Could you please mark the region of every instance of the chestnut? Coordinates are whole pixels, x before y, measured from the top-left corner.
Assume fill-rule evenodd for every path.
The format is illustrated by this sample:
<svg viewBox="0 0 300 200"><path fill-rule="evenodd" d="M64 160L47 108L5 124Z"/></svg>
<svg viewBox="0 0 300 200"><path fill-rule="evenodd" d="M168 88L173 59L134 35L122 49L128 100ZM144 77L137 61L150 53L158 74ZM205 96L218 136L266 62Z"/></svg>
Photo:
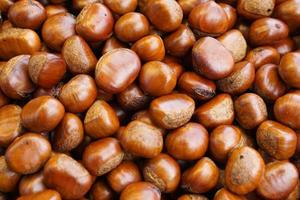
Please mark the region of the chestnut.
<svg viewBox="0 0 300 200"><path fill-rule="evenodd" d="M286 84L287 83L290 87L300 88L300 80L299 82L300 74L300 70L298 70L298 68L300 61L300 52L290 52L292 53L288 53L283 56L278 67L278 71L280 76Z"/></svg>
<svg viewBox="0 0 300 200"><path fill-rule="evenodd" d="M256 70L257 69L266 64L279 64L280 60L280 55L276 49L272 47L268 46L261 46L263 47L258 47L253 49L249 51L245 59L246 60L253 63L253 64Z"/></svg>
<svg viewBox="0 0 300 200"><path fill-rule="evenodd" d="M103 55L108 52L114 49L121 48L125 48L126 46L126 44L118 40L116 37L113 36L111 37L105 41L105 43L103 47L102 52Z"/></svg>
<svg viewBox="0 0 300 200"><path fill-rule="evenodd" d="M34 174L23 176L20 181L19 186L19 192L21 196L32 194L43 191L47 189L43 181L44 180L43 171L41 171Z"/></svg>
<svg viewBox="0 0 300 200"><path fill-rule="evenodd" d="M42 200L40 199L47 200L61 200L61 196L57 191L53 190L50 190L49 189L35 193L22 196L16 199L19 200Z"/></svg>
<svg viewBox="0 0 300 200"><path fill-rule="evenodd" d="M120 200L142 200L140 199L147 200L160 200L161 198L161 194L158 188L152 184L147 182L137 182L129 185L122 191L120 198Z"/></svg>
<svg viewBox="0 0 300 200"><path fill-rule="evenodd" d="M178 3L181 7L184 15L188 15L194 7L201 3L204 3L209 1L211 0L178 0Z"/></svg>
<svg viewBox="0 0 300 200"><path fill-rule="evenodd" d="M273 47L278 51L281 56L282 56L286 54L295 50L296 49L296 45L293 39L289 38L286 38L278 41L276 41L272 43L272 47Z"/></svg>
<svg viewBox="0 0 300 200"><path fill-rule="evenodd" d="M263 1L257 0L238 0L237 9L239 15L244 17L248 19L256 19L270 16L272 13L275 6L275 0L267 0Z"/></svg>
<svg viewBox="0 0 300 200"><path fill-rule="evenodd" d="M0 191L3 192L13 192L16 187L21 176L17 173L11 170L8 166L6 160L4 156L0 156Z"/></svg>
<svg viewBox="0 0 300 200"><path fill-rule="evenodd" d="M182 195L176 200L208 200L208 198L202 195L192 194L184 194L186 195Z"/></svg>
<svg viewBox="0 0 300 200"><path fill-rule="evenodd" d="M226 14L228 21L228 30L231 29L235 26L237 19L237 12L235 8L227 3L226 0L225 1L225 3L220 3L219 4L224 10ZM210 1L208 0L201 0L204 1ZM224 2L224 0L222 1ZM232 0L234 1L236 0Z"/></svg>
<svg viewBox="0 0 300 200"><path fill-rule="evenodd" d="M222 188L216 192L213 200L241 200L245 198L243 196L239 196L232 193L226 189L224 188Z"/></svg>
<svg viewBox="0 0 300 200"><path fill-rule="evenodd" d="M104 4L109 7L109 9L113 11L115 13L121 15L129 12L133 12L136 8L138 3L138 0L104 0Z"/></svg>
<svg viewBox="0 0 300 200"><path fill-rule="evenodd" d="M103 2L103 0L100 1L96 0L72 0L72 6L75 10L80 12L84 7L92 3Z"/></svg>
<svg viewBox="0 0 300 200"><path fill-rule="evenodd" d="M100 179L96 181L95 182L92 187L89 193L90 193L90 197L94 200L112 200L114 194L112 190L107 184L107 183Z"/></svg>
<svg viewBox="0 0 300 200"><path fill-rule="evenodd" d="M67 12L67 10L64 6L60 5L47 5L45 8L47 16L47 18L49 18L54 15L61 13L63 13Z"/></svg>

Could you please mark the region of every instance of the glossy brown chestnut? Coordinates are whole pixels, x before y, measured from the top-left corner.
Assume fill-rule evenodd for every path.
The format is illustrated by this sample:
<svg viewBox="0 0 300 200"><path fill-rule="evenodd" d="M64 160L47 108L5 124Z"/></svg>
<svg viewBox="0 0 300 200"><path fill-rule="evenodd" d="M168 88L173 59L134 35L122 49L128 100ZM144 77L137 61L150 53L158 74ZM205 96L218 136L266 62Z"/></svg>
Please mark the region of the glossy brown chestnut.
<svg viewBox="0 0 300 200"><path fill-rule="evenodd" d="M228 30L233 28L235 26L237 19L237 14L236 9L232 6L228 4L227 3L227 2L223 3L219 3L219 4L224 10L226 14L228 21ZM206 1L208 1L208 0L204 0ZM201 0L203 1L205 1L203 0Z"/></svg>
<svg viewBox="0 0 300 200"><path fill-rule="evenodd" d="M263 47L258 47L249 51L245 59L246 60L253 63L256 69L257 69L266 64L279 64L280 60L280 55L276 49L272 47L268 46L261 46Z"/></svg>
<svg viewBox="0 0 300 200"><path fill-rule="evenodd" d="M256 127L266 120L268 116L267 108L266 105L261 97L254 93L245 93L237 98L234 102L234 106L236 117L237 120L242 127L246 129L252 129Z"/></svg>
<svg viewBox="0 0 300 200"><path fill-rule="evenodd" d="M263 1L257 0L239 0L237 6L237 8L238 14L248 19L256 19L266 17L271 15L275 6L275 0L267 0Z"/></svg>
<svg viewBox="0 0 300 200"><path fill-rule="evenodd" d="M62 57L51 53L43 52L35 52L30 58L28 65L28 69L29 75L32 81L39 86L43 88L50 88L55 86L63 77L66 71L66 64L63 58Z"/></svg>
<svg viewBox="0 0 300 200"><path fill-rule="evenodd" d="M290 128L279 123L274 121L269 120L264 122L258 127L256 134L256 140L260 148L265 151L270 155L278 160L286 160L290 158L294 155L296 149L297 143L297 137L295 132L291 129Z"/></svg>
<svg viewBox="0 0 300 200"><path fill-rule="evenodd" d="M172 129L177 128L187 123L191 118L195 109L195 103L193 99L188 96L184 94L176 93L172 94L159 97L152 101L150 105L149 111L152 118L156 124L157 124L161 127L167 129Z"/></svg>
<svg viewBox="0 0 300 200"><path fill-rule="evenodd" d="M17 200L61 200L61 196L57 191L53 190L51 190L47 189L47 190L42 191L32 194L30 194L17 198Z"/></svg>
<svg viewBox="0 0 300 200"><path fill-rule="evenodd" d="M300 52L291 52L293 53L288 53L283 56L278 67L278 71L280 76L284 81L286 83L291 87L300 88L300 80L299 82L300 75L300 71L298 68L298 67L300 63Z"/></svg>
<svg viewBox="0 0 300 200"><path fill-rule="evenodd" d="M75 74L79 74L83 73L86 74L91 72L94 71L97 61L97 59L93 52L90 48L88 44L79 36L74 35L68 38L65 42L62 49L62 55L66 62L68 67L68 69L71 73Z"/></svg>
<svg viewBox="0 0 300 200"><path fill-rule="evenodd" d="M135 12L130 12L120 17L116 22L114 29L116 36L121 40L125 42L132 42L136 41L140 39L148 34L150 29L149 27L149 23L146 17L142 14Z"/></svg>
<svg viewBox="0 0 300 200"><path fill-rule="evenodd" d="M107 137L112 135L119 129L120 123L117 115L113 108L107 103L102 100L98 100L94 102L94 103L89 109L86 114L84 121L85 132L90 136L94 138L100 138Z"/></svg>
<svg viewBox="0 0 300 200"><path fill-rule="evenodd" d="M124 155L123 150L122 150L118 140L117 139L108 137L97 141L90 144L85 148L82 159L84 166L88 169L91 174L96 176L100 176L109 172L116 167L122 162Z"/></svg>
<svg viewBox="0 0 300 200"><path fill-rule="evenodd" d="M19 184L19 191L20 195L27 195L32 194L43 191L47 189L43 181L44 180L43 171L41 171L39 172L34 174L23 176Z"/></svg>
<svg viewBox="0 0 300 200"><path fill-rule="evenodd" d="M232 193L226 189L224 188L221 189L216 192L213 200L243 200L246 199L242 196L239 196Z"/></svg>
<svg viewBox="0 0 300 200"><path fill-rule="evenodd" d="M159 30L166 32L170 32L176 30L180 25L182 21L183 17L183 13L181 8L177 1L171 0L151 0L146 3L145 9L145 13L148 18L153 25Z"/></svg>
<svg viewBox="0 0 300 200"><path fill-rule="evenodd" d="M273 47L278 51L281 56L282 56L290 52L291 52L296 49L296 45L293 39L289 38L285 38L287 39L283 39L278 41L273 42L272 47Z"/></svg>
<svg viewBox="0 0 300 200"><path fill-rule="evenodd" d="M190 168L185 171L182 176L182 180L181 187L190 192L195 193L204 193L209 191L215 187L218 181L219 175L219 169L211 159L207 157L203 157L205 158L200 159L197 163Z"/></svg>
<svg viewBox="0 0 300 200"><path fill-rule="evenodd" d="M258 152L254 149L249 147L242 147L234 150L230 156L226 165L225 172L225 179L226 185L230 191L237 194L242 195L246 194L254 190L259 184L260 180L264 173L265 164L262 158Z"/></svg>
<svg viewBox="0 0 300 200"><path fill-rule="evenodd" d="M257 191L263 198L268 199L283 199L287 197L294 189L296 187L299 180L299 175L295 166L294 165L287 161L276 161L266 165L265 173L262 177L258 186Z"/></svg>
<svg viewBox="0 0 300 200"><path fill-rule="evenodd" d="M136 9L138 2L138 0L104 0L104 4L111 10L115 13L119 15L126 14L124 13L132 12Z"/></svg>
<svg viewBox="0 0 300 200"><path fill-rule="evenodd" d="M65 12L66 13L60 13L52 16L47 19L43 25L42 30L42 36L43 40L48 47L54 50L59 51L60 51L63 46L64 42L71 36L75 35L75 17L69 13Z"/></svg>
<svg viewBox="0 0 300 200"><path fill-rule="evenodd" d="M215 97L206 103L201 105L201 106L196 109L195 114L194 112L197 122L198 122L203 125L207 128L214 128L220 125L231 125L234 119L234 110L233 103L232 99L230 95L223 93L225 94L220 94Z"/></svg>
<svg viewBox="0 0 300 200"><path fill-rule="evenodd" d="M59 192L64 199L77 199L83 197L88 191L92 185L92 177L86 169L78 162L65 154L55 153L48 161L44 167L44 182L48 188L52 188Z"/></svg>
<svg viewBox="0 0 300 200"><path fill-rule="evenodd" d="M102 50L102 55L103 55L108 52L115 49L120 48L125 48L126 46L126 44L121 42L122 41L120 41L115 37L113 36L111 37L105 41L105 43Z"/></svg>
<svg viewBox="0 0 300 200"><path fill-rule="evenodd" d="M134 120L129 123L121 133L118 138L121 144L125 151L135 156L146 158L152 158L158 155L162 151L163 147L163 138L160 129L156 128L156 127L144 122L138 120Z"/></svg>
<svg viewBox="0 0 300 200"><path fill-rule="evenodd" d="M131 49L137 53L141 60L145 62L152 61L162 61L165 56L165 48L164 43L160 36L155 34L151 35L149 35L144 37L137 41L132 45Z"/></svg>
<svg viewBox="0 0 300 200"><path fill-rule="evenodd" d="M181 196L176 200L208 200L208 198L202 195L192 194L186 194Z"/></svg>
<svg viewBox="0 0 300 200"><path fill-rule="evenodd" d="M224 47L221 42L211 37L203 37L196 42L192 50L193 67L196 72L203 75L209 79L214 80L225 78L227 76L232 72L234 65L234 60L232 55L229 50Z"/></svg>
<svg viewBox="0 0 300 200"><path fill-rule="evenodd" d="M142 177L138 167L134 162L129 161L125 161L121 163L121 164L111 171L109 173L107 176L107 179L109 184L113 190L119 193L123 191L128 185L132 183L139 182L142 180Z"/></svg>
<svg viewBox="0 0 300 200"><path fill-rule="evenodd" d="M42 23L46 20L46 11L42 4L37 1L33 0L21 0L16 2L10 7L10 8L8 12L8 18L16 27L32 29L36 29L40 27Z"/></svg>
<svg viewBox="0 0 300 200"><path fill-rule="evenodd" d="M107 183L101 180L97 180L92 187L90 191L90 197L94 200L112 200L113 198L113 192L111 188L107 185Z"/></svg>
<svg viewBox="0 0 300 200"><path fill-rule="evenodd" d="M0 108L0 128L1 132L0 137L0 146L2 147L6 147L17 137L23 132L23 130L21 122L21 115L22 109L19 105L9 104L11 105L7 105Z"/></svg>
<svg viewBox="0 0 300 200"><path fill-rule="evenodd" d="M49 18L54 15L61 13L63 13L67 12L67 10L64 6L60 5L47 5L45 8L47 16L47 18Z"/></svg>
<svg viewBox="0 0 300 200"><path fill-rule="evenodd" d="M162 61L163 62L166 64L172 69L175 74L177 78L178 80L179 78L185 70L184 67L183 67L181 62L178 58L166 55Z"/></svg>
<svg viewBox="0 0 300 200"><path fill-rule="evenodd" d="M21 115L22 125L26 128L32 131L37 132L45 132L53 130L59 123L63 117L64 115L65 110L63 105L56 99L52 97L48 96L43 96L32 99L28 102L23 108Z"/></svg>
<svg viewBox="0 0 300 200"><path fill-rule="evenodd" d="M83 74L79 74L79 75L74 76L71 80L62 87L59 94L59 99L60 101L64 106L67 111L75 113L82 112L86 110L92 105L95 100L97 96L97 90L95 82L91 76Z"/></svg>
<svg viewBox="0 0 300 200"><path fill-rule="evenodd" d="M120 198L120 200L142 200L140 199L147 200L160 200L161 198L161 194L158 188L152 184L147 182L136 182L138 183L133 183L127 186L122 192Z"/></svg>
<svg viewBox="0 0 300 200"><path fill-rule="evenodd" d="M73 8L77 11L81 11L84 7L92 3L96 3L98 2L102 3L103 1L104 0L98 1L100 0L72 0L72 4Z"/></svg>
<svg viewBox="0 0 300 200"><path fill-rule="evenodd" d="M95 75L95 79L98 86L105 91L109 93L119 93L123 91L131 84L132 84L137 77L141 68L141 63L139 58L135 52L129 49L122 48L118 48L108 52L100 58L96 66Z"/></svg>
<svg viewBox="0 0 300 200"><path fill-rule="evenodd" d="M3 192L13 192L16 187L21 176L15 172L11 170L8 166L4 156L1 156L0 159L0 191Z"/></svg>
<svg viewBox="0 0 300 200"><path fill-rule="evenodd" d="M192 9L198 5L198 4L203 3L210 1L211 0L178 0L178 4L181 6L183 13L183 14L187 16L191 11Z"/></svg>
<svg viewBox="0 0 300 200"><path fill-rule="evenodd" d="M33 96L34 98L42 96L51 96L57 98L59 95L59 93L64 84L63 82L59 82L57 85L51 88L45 89L40 87L36 89L34 93L33 92Z"/></svg>
<svg viewBox="0 0 300 200"><path fill-rule="evenodd" d="M111 34L113 30L114 20L112 14L108 8L104 5L100 3L93 3L84 7L79 14L76 19L76 32L87 41L91 42L95 42L104 40L110 37Z"/></svg>
<svg viewBox="0 0 300 200"><path fill-rule="evenodd" d="M78 116L74 114L70 113L65 113L64 117L63 118L55 131L52 144L55 151L66 152L73 150L75 148L83 141L84 137L84 130L82 122Z"/></svg>

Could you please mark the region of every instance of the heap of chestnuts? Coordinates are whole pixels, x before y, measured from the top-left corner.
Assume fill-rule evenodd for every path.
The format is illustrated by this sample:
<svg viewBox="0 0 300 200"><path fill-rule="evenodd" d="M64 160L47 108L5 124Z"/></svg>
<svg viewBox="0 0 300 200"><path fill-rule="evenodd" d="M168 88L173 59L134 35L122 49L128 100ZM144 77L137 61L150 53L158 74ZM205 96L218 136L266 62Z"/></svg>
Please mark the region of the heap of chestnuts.
<svg viewBox="0 0 300 200"><path fill-rule="evenodd" d="M0 0L0 200L226 200L300 200L300 0Z"/></svg>

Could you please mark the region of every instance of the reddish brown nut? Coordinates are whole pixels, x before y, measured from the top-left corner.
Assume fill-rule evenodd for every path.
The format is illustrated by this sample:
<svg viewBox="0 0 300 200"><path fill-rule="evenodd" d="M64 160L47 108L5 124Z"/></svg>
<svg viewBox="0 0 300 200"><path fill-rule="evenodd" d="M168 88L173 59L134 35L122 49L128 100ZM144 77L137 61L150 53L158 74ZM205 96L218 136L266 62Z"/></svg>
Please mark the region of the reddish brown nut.
<svg viewBox="0 0 300 200"><path fill-rule="evenodd" d="M43 96L32 99L28 102L23 108L21 115L22 123L23 126L28 129L35 132L47 132L53 130L59 123L63 117L64 115L65 110L63 105L56 99L52 97L48 96Z"/></svg>
<svg viewBox="0 0 300 200"><path fill-rule="evenodd" d="M192 194L186 194L181 196L176 200L209 200L208 198L202 195Z"/></svg>
<svg viewBox="0 0 300 200"><path fill-rule="evenodd" d="M42 96L51 96L57 98L59 95L59 93L64 84L63 82L59 82L57 85L51 88L45 89L40 87L36 89L34 93L33 94L33 98L39 97Z"/></svg>
<svg viewBox="0 0 300 200"><path fill-rule="evenodd" d="M266 104L265 104L263 99L259 96L254 93L245 93L237 98L234 102L234 107L236 115L237 120L242 127L246 129L252 129L256 127L261 124L261 123L267 119L268 115Z"/></svg>
<svg viewBox="0 0 300 200"><path fill-rule="evenodd" d="M61 196L57 191L53 190L51 190L47 189L47 190L42 191L32 194L30 194L17 198L17 200L42 200L40 199L47 200L61 200Z"/></svg>
<svg viewBox="0 0 300 200"><path fill-rule="evenodd" d="M226 165L225 174L225 179L226 185L230 191L237 194L242 195L246 194L254 190L259 184L260 180L264 173L265 164L262 158L258 152L252 148L248 147L242 147L234 150L230 156Z"/></svg>
<svg viewBox="0 0 300 200"><path fill-rule="evenodd" d="M197 123L190 122L185 125L169 133L168 134L165 140L165 143L168 154L169 154L175 158L181 160L195 160L199 159L204 156L208 147L209 136L207 131L202 125ZM184 148L181 147L184 146Z"/></svg>
<svg viewBox="0 0 300 200"><path fill-rule="evenodd" d="M140 199L147 200L160 200L161 198L161 194L158 188L152 184L147 182L136 182L138 183L133 183L129 185L125 188L121 194L120 199L121 200L142 200Z"/></svg>
<svg viewBox="0 0 300 200"><path fill-rule="evenodd" d="M256 19L266 17L271 15L275 6L275 0L267 0L263 1L257 0L238 0L237 8L238 14L248 19Z"/></svg>
<svg viewBox="0 0 300 200"><path fill-rule="evenodd" d="M66 152L73 150L75 148L83 141L84 137L84 130L82 122L78 116L74 114L70 113L65 113L65 114L62 120L55 131L52 144L55 151Z"/></svg>
<svg viewBox="0 0 300 200"><path fill-rule="evenodd" d="M21 196L26 195L32 194L43 191L47 189L44 183L43 184L44 178L43 171L41 171L39 172L34 174L23 176L19 184L19 192Z"/></svg>
<svg viewBox="0 0 300 200"><path fill-rule="evenodd" d="M183 13L181 8L177 1L173 0L151 0L146 3L145 9L145 13L148 18L155 27L159 30L166 32L170 32L176 30L180 25L182 21L183 17Z"/></svg>
<svg viewBox="0 0 300 200"><path fill-rule="evenodd" d="M298 68L298 67L300 63L300 52L291 52L293 53L288 53L283 56L280 62L280 64L278 68L278 71L280 76L284 81L286 83L290 86L293 87L300 88L300 80L299 82L300 75L300 71Z"/></svg>
<svg viewBox="0 0 300 200"><path fill-rule="evenodd" d="M185 171L182 176L182 180L181 187L190 192L195 193L204 193L209 191L216 186L218 181L219 175L219 169L211 159L207 157L203 157L205 158L200 159L195 165Z"/></svg>
<svg viewBox="0 0 300 200"><path fill-rule="evenodd" d="M265 151L270 155L278 160L286 160L290 158L294 155L296 149L297 143L297 138L296 134L292 129L277 122L268 120L268 121L263 122L258 128L256 134L256 139L258 144L261 149Z"/></svg>
<svg viewBox="0 0 300 200"><path fill-rule="evenodd" d="M122 162L124 155L118 140L117 139L108 137L89 144L85 149L82 160L84 165L89 171L92 175L99 176L100 176L109 172L116 167Z"/></svg>
<svg viewBox="0 0 300 200"><path fill-rule="evenodd" d="M191 118L193 114L195 107L195 103L193 99L188 96L184 94L176 93L168 95L167 95L160 97L157 98L151 102L149 110L151 116L155 123L159 125L161 127L167 129L172 129L177 128L187 123Z"/></svg>
<svg viewBox="0 0 300 200"><path fill-rule="evenodd" d="M92 3L96 3L98 2L102 3L104 1L102 0L72 0L72 4L73 8L77 11L81 11L84 7Z"/></svg>
<svg viewBox="0 0 300 200"><path fill-rule="evenodd" d="M266 64L261 67L256 71L255 78L254 86L256 93L260 95L263 98L268 101L274 101L278 98L286 93L287 89L286 85L284 83L279 75L277 66L273 64Z"/></svg>
<svg viewBox="0 0 300 200"><path fill-rule="evenodd" d="M236 9L232 6L228 4L227 5L227 1L226 3L219 3L219 4L224 10L226 14L228 21L228 30L232 29L235 25L237 20L237 14ZM207 1L209 0L204 0Z"/></svg>
<svg viewBox="0 0 300 200"><path fill-rule="evenodd" d="M234 60L232 55L229 50L228 50L217 40L211 37L203 37L195 43L192 51L193 65L195 71L200 74L203 75L209 79L215 80L224 78L232 72L234 64Z"/></svg>
<svg viewBox="0 0 300 200"><path fill-rule="evenodd" d="M91 42L95 42L104 40L110 37L111 34L113 30L114 20L112 14L108 8L104 5L100 3L93 3L84 7L81 11L76 20L76 32L87 41Z"/></svg>
<svg viewBox="0 0 300 200"><path fill-rule="evenodd" d="M290 52L291 52L296 49L296 45L294 41L290 38L285 38L287 39L278 40L280 41L276 41L272 44L272 48L273 47L278 51L281 56L282 56Z"/></svg>
<svg viewBox="0 0 300 200"><path fill-rule="evenodd" d="M71 80L62 87L59 94L59 99L60 101L64 106L67 111L75 113L82 112L86 110L92 105L95 100L97 96L97 90L95 82L91 76L83 74L79 74L79 75L74 76Z"/></svg>
<svg viewBox="0 0 300 200"><path fill-rule="evenodd" d="M217 83L218 88L223 92L229 93L234 95L243 93L244 92L249 89L252 85L256 76L255 75L255 68L253 64L247 61L243 61L235 64L234 67L233 71L230 75L225 78L218 80Z"/></svg>
<svg viewBox="0 0 300 200"><path fill-rule="evenodd" d="M138 3L138 0L104 0L105 5L109 7L114 13L121 15L129 12L133 12L136 8Z"/></svg>
<svg viewBox="0 0 300 200"><path fill-rule="evenodd" d="M160 96L169 94L172 92L176 85L177 79L175 74L171 68L166 64L162 62L158 61L151 61L143 65L139 76L139 81L141 89L147 94L149 94L153 96Z"/></svg>
<svg viewBox="0 0 300 200"><path fill-rule="evenodd" d="M266 18L258 19L251 24L249 32L249 40L251 44L255 46L268 45L272 44L274 41L278 41L287 38L289 34L289 29L287 25L283 22L277 19L268 17Z"/></svg>
<svg viewBox="0 0 300 200"><path fill-rule="evenodd" d="M215 97L206 103L201 105L200 107L196 109L195 114L196 120L207 128L214 128L220 125L231 125L234 119L234 111L233 102L231 96L227 94L220 94Z"/></svg>
<svg viewBox="0 0 300 200"><path fill-rule="evenodd" d="M216 192L213 200L243 200L246 199L242 196L239 196L232 193L226 189L224 188L221 189Z"/></svg>
<svg viewBox="0 0 300 200"><path fill-rule="evenodd" d="M42 23L46 20L46 11L42 4L41 5L38 1L32 0L22 0L15 2L10 8L8 12L8 18L16 27L32 29L36 29L40 27Z"/></svg>
<svg viewBox="0 0 300 200"><path fill-rule="evenodd" d="M139 58L135 52L129 49L119 48L108 52L100 58L96 66L95 77L96 82L98 86L105 91L109 93L119 93L123 91L131 84L132 84L137 77L141 68L141 63Z"/></svg>
<svg viewBox="0 0 300 200"><path fill-rule="evenodd" d="M90 136L94 138L101 138L110 136L114 134L119 129L120 123L117 115L113 108L107 103L102 100L98 100L94 102L94 103L89 109L86 114L84 121L84 125L86 133Z"/></svg>
<svg viewBox="0 0 300 200"><path fill-rule="evenodd" d="M192 9L198 5L198 4L203 3L210 1L211 0L178 0L178 3L181 7L184 15L186 16L190 13Z"/></svg>
<svg viewBox="0 0 300 200"><path fill-rule="evenodd" d="M90 191L90 195L93 200L112 200L114 195L112 190L105 182L101 180L97 180L92 187Z"/></svg>
<svg viewBox="0 0 300 200"><path fill-rule="evenodd" d="M28 69L29 75L32 81L39 86L43 88L50 88L55 86L63 77L66 71L66 64L63 58L57 55L45 52L35 52L30 58L28 65Z"/></svg>
<svg viewBox="0 0 300 200"><path fill-rule="evenodd" d="M121 40L125 42L132 42L136 41L140 39L148 34L150 29L149 27L149 23L146 17L142 14L135 12L130 12L120 17L116 22L114 29L116 36Z"/></svg>
<svg viewBox="0 0 300 200"><path fill-rule="evenodd" d="M43 40L48 47L54 50L59 51L60 51L63 46L64 42L71 36L75 35L75 20L74 16L69 13L65 12L66 13L60 13L52 16L47 19L43 25L42 30L42 36Z"/></svg>
<svg viewBox="0 0 300 200"><path fill-rule="evenodd" d="M129 161L125 161L121 163L121 164L111 171L109 173L107 176L107 179L109 184L113 190L119 193L123 191L129 184L141 181L142 179L142 177L138 167L134 162Z"/></svg>
<svg viewBox="0 0 300 200"><path fill-rule="evenodd" d="M257 69L266 64L279 64L280 60L280 55L276 49L272 47L268 46L261 46L263 47L258 47L249 51L245 59L246 60L253 63L256 69Z"/></svg>
<svg viewBox="0 0 300 200"><path fill-rule="evenodd" d="M144 37L137 41L132 45L131 49L137 53L141 60L146 62L151 61L162 61L165 56L165 48L164 43L160 36L155 34L151 35L149 35Z"/></svg>
<svg viewBox="0 0 300 200"><path fill-rule="evenodd" d="M289 162L287 161L276 161L266 165L265 173L262 177L258 186L257 191L263 198L270 199L283 199L287 197L294 189L296 187L299 180L299 175L295 166Z"/></svg>
<svg viewBox="0 0 300 200"><path fill-rule="evenodd" d="M90 48L88 44L79 36L74 35L68 38L65 42L62 49L62 55L65 60L67 64L68 68L69 71L74 74L78 74L82 73L87 74L94 71L97 61L97 59L93 52Z"/></svg>
<svg viewBox="0 0 300 200"><path fill-rule="evenodd" d="M1 156L0 159L0 191L3 192L13 192L16 187L18 183L21 176L15 172L11 170L8 166L4 156Z"/></svg>
<svg viewBox="0 0 300 200"><path fill-rule="evenodd" d="M52 188L59 192L64 199L77 199L83 197L88 191L92 185L92 177L86 169L78 162L72 158L64 154L56 153L50 158L44 167L44 182L48 188Z"/></svg>
<svg viewBox="0 0 300 200"><path fill-rule="evenodd" d="M47 5L45 8L47 16L47 18L49 18L54 15L61 13L66 13L67 11L67 10L64 6L60 5Z"/></svg>
<svg viewBox="0 0 300 200"><path fill-rule="evenodd" d="M163 62L167 64L173 71L176 75L177 79L179 78L181 74L185 71L184 67L183 67L181 62L178 58L166 55L162 61Z"/></svg>
<svg viewBox="0 0 300 200"><path fill-rule="evenodd" d="M0 128L1 132L0 137L0 146L2 147L6 147L17 137L23 132L23 130L21 122L21 116L22 108L17 105L11 104L7 105L0 108Z"/></svg>
<svg viewBox="0 0 300 200"><path fill-rule="evenodd" d="M108 52L115 49L120 48L125 48L126 46L126 44L121 42L122 41L120 41L115 37L113 36L111 37L105 41L105 43L102 50L102 55L103 55Z"/></svg>

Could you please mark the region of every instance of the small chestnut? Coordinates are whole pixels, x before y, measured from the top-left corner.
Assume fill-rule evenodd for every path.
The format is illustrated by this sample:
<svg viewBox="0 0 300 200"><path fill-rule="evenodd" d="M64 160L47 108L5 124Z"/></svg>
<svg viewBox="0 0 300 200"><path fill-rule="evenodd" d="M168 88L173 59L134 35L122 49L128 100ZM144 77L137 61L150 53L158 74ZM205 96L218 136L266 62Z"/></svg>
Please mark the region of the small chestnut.
<svg viewBox="0 0 300 200"><path fill-rule="evenodd" d="M20 195L27 195L32 194L43 191L47 189L44 183L43 182L44 178L43 171L41 171L34 174L23 176L20 181L19 186L19 191Z"/></svg>
<svg viewBox="0 0 300 200"><path fill-rule="evenodd" d="M35 193L22 196L16 199L19 200L42 200L40 199L47 200L62 200L61 197L61 196L57 191L53 190L49 190L49 189Z"/></svg>
<svg viewBox="0 0 300 200"><path fill-rule="evenodd" d="M158 188L152 184L148 182L137 182L129 185L122 191L120 198L120 200L139 200L143 199L144 200L160 200L161 198L161 194Z"/></svg>
<svg viewBox="0 0 300 200"><path fill-rule="evenodd" d="M94 200L112 200L114 195L114 194L112 190L107 184L107 183L100 179L96 181L95 182L92 187L89 193L90 197Z"/></svg>

